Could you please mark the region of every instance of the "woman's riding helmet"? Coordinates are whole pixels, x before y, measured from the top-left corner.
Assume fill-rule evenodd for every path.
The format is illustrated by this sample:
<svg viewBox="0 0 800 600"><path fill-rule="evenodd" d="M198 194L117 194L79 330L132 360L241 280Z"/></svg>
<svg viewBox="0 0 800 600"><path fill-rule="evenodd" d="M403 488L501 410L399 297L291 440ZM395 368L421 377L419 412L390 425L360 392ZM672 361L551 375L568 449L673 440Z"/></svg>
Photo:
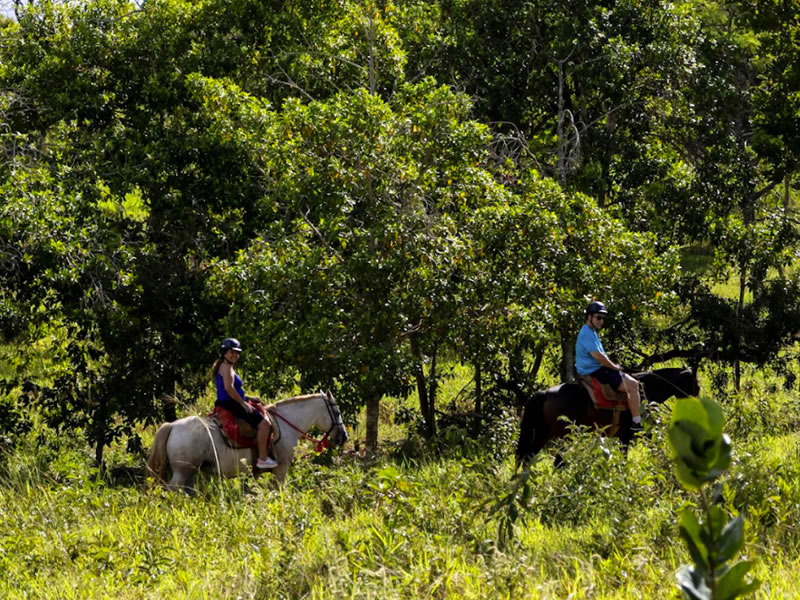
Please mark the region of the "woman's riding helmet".
<svg viewBox="0 0 800 600"><path fill-rule="evenodd" d="M234 338L227 338L222 341L221 346L221 351L223 355L229 350L233 350L241 353L242 349L240 344L238 340Z"/></svg>
<svg viewBox="0 0 800 600"><path fill-rule="evenodd" d="M602 302L597 301L593 301L587 306L586 311L587 315L597 314L601 314L606 315L608 314L606 307Z"/></svg>

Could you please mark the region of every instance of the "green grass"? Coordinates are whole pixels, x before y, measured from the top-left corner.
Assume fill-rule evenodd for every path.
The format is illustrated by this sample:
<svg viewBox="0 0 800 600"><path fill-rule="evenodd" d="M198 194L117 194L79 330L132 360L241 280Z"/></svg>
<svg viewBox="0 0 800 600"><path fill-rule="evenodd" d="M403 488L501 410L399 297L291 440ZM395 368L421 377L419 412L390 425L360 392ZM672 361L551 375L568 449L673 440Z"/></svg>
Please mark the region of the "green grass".
<svg viewBox="0 0 800 600"><path fill-rule="evenodd" d="M498 462L495 448L481 446L470 434L453 428L443 432L434 447L397 443L408 433L395 419L389 400L380 420L385 448L377 457L362 458L349 447L326 466L307 450L291 469L287 486L276 491L268 479L202 480L197 498L145 487L139 479L100 477L91 466L91 451L78 439L67 439L40 427L0 454L0 598L90 599L433 598L603 598L677 598L674 572L689 559L677 531L677 515L695 499L675 481L665 441L667 414L654 417L652 435L623 456L615 442L584 433L548 451L532 467L527 502L515 520L511 539L499 539L499 525L511 514L502 509L490 515L490 509L513 488L513 460L507 451ZM724 508L747 518L745 555L756 561L755 575L764 582L756 598L794 598L800 585L800 411L795 392L783 390L772 373L747 371L741 394L726 393L722 401L736 456L723 488ZM473 375L468 367L457 367L442 387L442 398L457 398ZM113 466L139 469L142 463L116 444L105 455ZM557 449L567 458L567 467L554 470L551 457ZM402 403L416 408L415 395Z"/></svg>
<svg viewBox="0 0 800 600"><path fill-rule="evenodd" d="M724 280L712 280L711 276L714 269L714 256L713 249L710 245L698 243L682 248L680 256L681 267L687 272L706 277L711 283L711 292L720 297L738 301L740 293L740 272L734 267L724 274ZM777 269L769 268L765 281L774 280L781 276ZM783 270L783 276L789 276L796 272L797 266L792 264ZM753 301L753 295L752 290L746 288L744 296L745 305Z"/></svg>
<svg viewBox="0 0 800 600"><path fill-rule="evenodd" d="M510 487L512 459L495 464L487 452L473 444L456 444L438 457L422 454L414 462L386 454L368 462L345 452L330 466L317 465L307 458L294 465L287 487L275 491L267 480L203 481L200 494L193 499L126 481L117 483L96 478L87 451L78 442L57 444L54 439L31 436L14 452L3 455L0 473L0 597L54 599L131 598L675 598L674 571L688 559L676 527L677 514L692 500L674 481L660 423L653 438L636 446L626 460L614 442L583 434L562 446L568 467L555 471L547 456L533 466L530 501L505 548L497 545L498 515L488 516L489 509ZM726 482L726 508L744 513L748 523L746 553L756 560L756 575L765 582L756 598L791 598L800 583L800 436L789 429L786 415L796 416L791 396L778 393L769 398L783 420L776 435L764 434L770 423L750 429L735 420L736 402L726 404L737 457Z"/></svg>

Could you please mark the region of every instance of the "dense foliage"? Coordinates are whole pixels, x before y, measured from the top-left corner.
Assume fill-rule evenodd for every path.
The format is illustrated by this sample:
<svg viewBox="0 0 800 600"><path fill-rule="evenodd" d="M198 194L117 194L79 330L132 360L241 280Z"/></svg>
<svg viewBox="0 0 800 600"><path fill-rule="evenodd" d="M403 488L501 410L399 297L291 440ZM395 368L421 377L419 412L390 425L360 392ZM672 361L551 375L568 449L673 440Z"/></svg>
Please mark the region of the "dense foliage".
<svg viewBox="0 0 800 600"><path fill-rule="evenodd" d="M800 305L797 173L800 156L800 5L774 0L541 0L147 0L12 0L15 19L0 18L0 504L0 596L14 598L393 597L674 598L674 572L690 559L698 568L681 580L690 588L715 579L739 550L745 555L730 580L751 569L762 597L790 596L797 588L800 504L796 336ZM516 402L538 387L571 377L574 337L589 299L604 300L613 312L603 342L618 361L633 369L676 358L702 367L703 387L719 399L735 451L717 465L722 416L683 448L694 464L707 453L717 486L706 523L677 516L694 501L672 476L665 413L648 414L648 433L626 456L614 441L578 431L555 447L566 463L554 470L547 454L516 480L507 451L517 426ZM231 334L245 343L241 366L248 388L267 397L330 388L352 424L367 414L352 451L298 462L283 491L261 480L204 481L196 500L140 489L141 452L158 421L208 409L208 371L221 339ZM384 451L365 455L359 445L377 446L380 425ZM686 555L679 526L695 553Z"/></svg>
<svg viewBox="0 0 800 600"><path fill-rule="evenodd" d="M737 386L742 362L765 364L785 358L800 311L800 286L791 268L799 243L793 209L800 144L797 40L800 12L792 2L547 2L294 0L277 5L256 0L161 0L136 6L124 0L97 0L69 5L47 1L16 4L16 20L0 23L0 328L10 351L4 376L9 391L31 377L31 358L47 353L54 367L35 379L44 414L63 431L82 431L95 446L98 463L108 442L135 433L137 425L175 417L177 406L200 391L219 338L234 334L245 341L248 382L268 396L325 386L334 389L352 419L367 406L367 442L375 446L381 398L417 391L423 432L435 433L443 359L473 366L478 413L485 393L496 398L511 390L531 389L557 374L540 371L543 355L560 355L560 378L571 378L571 347L586 301L602 297L616 315L607 343L626 364L648 364L668 356L734 365ZM711 257L700 269L678 269L681 246ZM733 275L740 288L731 295L713 287Z"/></svg>

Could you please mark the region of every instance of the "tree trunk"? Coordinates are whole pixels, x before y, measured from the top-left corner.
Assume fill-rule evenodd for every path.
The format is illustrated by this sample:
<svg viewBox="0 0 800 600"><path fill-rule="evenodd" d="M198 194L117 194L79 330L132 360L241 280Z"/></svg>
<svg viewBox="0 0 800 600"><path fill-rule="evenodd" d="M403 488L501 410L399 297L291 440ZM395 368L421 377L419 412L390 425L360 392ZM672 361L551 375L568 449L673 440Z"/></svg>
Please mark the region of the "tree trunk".
<svg viewBox="0 0 800 600"><path fill-rule="evenodd" d="M562 326L561 335L561 345L562 355L560 369L561 381L567 383L575 381L574 347L575 341L572 335L566 333Z"/></svg>
<svg viewBox="0 0 800 600"><path fill-rule="evenodd" d="M103 458L106 439L107 419L107 402L105 398L101 396L98 399L98 406L92 422L93 434L95 445L95 466L104 471L104 465Z"/></svg>
<svg viewBox="0 0 800 600"><path fill-rule="evenodd" d="M411 352L415 359L414 368L414 375L416 383L419 400L420 413L423 420L423 432L427 439L430 426L428 425L430 411L428 397L428 389L425 377L422 357L417 340L412 335L411 342Z"/></svg>
<svg viewBox="0 0 800 600"><path fill-rule="evenodd" d="M103 464L104 446L105 444L102 433L99 433L96 440L95 457L95 464L102 472L104 463Z"/></svg>
<svg viewBox="0 0 800 600"><path fill-rule="evenodd" d="M791 177L789 172L787 172L784 177L784 185L783 206L784 210L788 212L790 205L790 181ZM786 279L783 265L780 262L777 266L778 273L781 279Z"/></svg>
<svg viewBox="0 0 800 600"><path fill-rule="evenodd" d="M739 295L736 313L736 357L734 363L734 386L737 393L740 391L741 379L741 362L739 358L741 343L741 329L742 317L746 287L747 268L743 266L740 271Z"/></svg>
<svg viewBox="0 0 800 600"><path fill-rule="evenodd" d="M558 100L558 111L557 128L556 132L558 143L558 156L557 160L558 180L562 189L566 189L566 175L567 167L566 163L567 145L564 132L564 123L566 112L564 106L564 91L565 79L563 67L563 61L559 61Z"/></svg>
<svg viewBox="0 0 800 600"><path fill-rule="evenodd" d="M530 379L533 383L535 381L541 366L546 347L545 343L538 345L534 353L534 362L533 366L531 370L531 375Z"/></svg>
<svg viewBox="0 0 800 600"><path fill-rule="evenodd" d="M476 361L474 366L475 378L475 402L474 409L475 413L480 414L482 410L482 373L480 361Z"/></svg>
<svg viewBox="0 0 800 600"><path fill-rule="evenodd" d="M558 109L556 129L557 145L557 161L558 181L562 190L567 190L567 178L570 170L574 169L579 156L580 148L580 138L579 131L575 124L574 114L566 107L568 90L566 90L567 78L564 68L570 57L558 61L559 76L558 81Z"/></svg>
<svg viewBox="0 0 800 600"><path fill-rule="evenodd" d="M476 437L479 435L483 420L481 416L482 412L482 371L480 361L476 359L474 367L475 391L475 401L474 406L475 418L472 422L471 430L471 434Z"/></svg>
<svg viewBox="0 0 800 600"><path fill-rule="evenodd" d="M746 289L747 289L748 265L745 259L741 259L740 268L739 296L736 308L735 339L736 350L734 364L734 386L737 393L741 390L741 362L739 357L741 353L742 341L742 318L744 309ZM750 227L755 221L755 198L754 194L747 194L740 202L740 206L744 227Z"/></svg>
<svg viewBox="0 0 800 600"><path fill-rule="evenodd" d="M379 412L381 394L377 392L372 392L367 396L366 411L366 438L365 443L368 450L372 452L376 451L378 446Z"/></svg>
<svg viewBox="0 0 800 600"><path fill-rule="evenodd" d="M381 394L374 391L367 397L366 414L366 438L365 442L368 450L373 452L377 450L378 444L379 411ZM377 88L377 79L375 53L375 22L370 12L366 37L369 45L368 70L370 92L374 94ZM372 183L372 169L367 169L367 178L368 194L371 204L375 205L375 192Z"/></svg>
<svg viewBox="0 0 800 600"><path fill-rule="evenodd" d="M432 354L431 369L429 375L428 410L428 416L426 420L427 428L427 438L430 439L436 435L436 416L435 412L437 391L438 391L438 383L436 371L437 365L437 350L435 347Z"/></svg>

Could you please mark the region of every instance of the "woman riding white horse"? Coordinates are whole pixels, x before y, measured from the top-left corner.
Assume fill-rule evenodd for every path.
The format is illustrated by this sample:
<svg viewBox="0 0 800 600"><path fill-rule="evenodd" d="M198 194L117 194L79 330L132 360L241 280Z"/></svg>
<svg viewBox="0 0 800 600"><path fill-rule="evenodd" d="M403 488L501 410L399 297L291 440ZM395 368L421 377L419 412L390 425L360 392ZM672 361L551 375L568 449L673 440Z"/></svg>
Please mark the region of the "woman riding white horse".
<svg viewBox="0 0 800 600"><path fill-rule="evenodd" d="M225 338L221 344L221 356L215 362L212 368L212 377L215 381L216 387L216 398L215 407L219 407L230 412L235 417L248 423L256 432L256 443L258 458L255 467L260 470L268 470L276 467L278 463L268 455L268 444L271 433L272 423L268 416L261 412L264 406L259 403L258 409L245 395L242 380L233 367L238 361L242 352L241 344L234 338Z"/></svg>
<svg viewBox="0 0 800 600"><path fill-rule="evenodd" d="M162 482L167 482L170 489L182 489L191 495L194 491L194 481L198 470L226 477L232 477L247 469L242 464L242 459L249 463L252 457L251 449L230 447L224 440L217 424L199 416L189 416L171 423L165 423L157 430L147 467L148 475ZM349 437L335 398L329 393L319 393L285 399L267 407L280 431L279 437L272 446L278 465L271 471L280 484L284 481L298 441L313 427L325 432L325 440L329 439L333 445L343 445Z"/></svg>

